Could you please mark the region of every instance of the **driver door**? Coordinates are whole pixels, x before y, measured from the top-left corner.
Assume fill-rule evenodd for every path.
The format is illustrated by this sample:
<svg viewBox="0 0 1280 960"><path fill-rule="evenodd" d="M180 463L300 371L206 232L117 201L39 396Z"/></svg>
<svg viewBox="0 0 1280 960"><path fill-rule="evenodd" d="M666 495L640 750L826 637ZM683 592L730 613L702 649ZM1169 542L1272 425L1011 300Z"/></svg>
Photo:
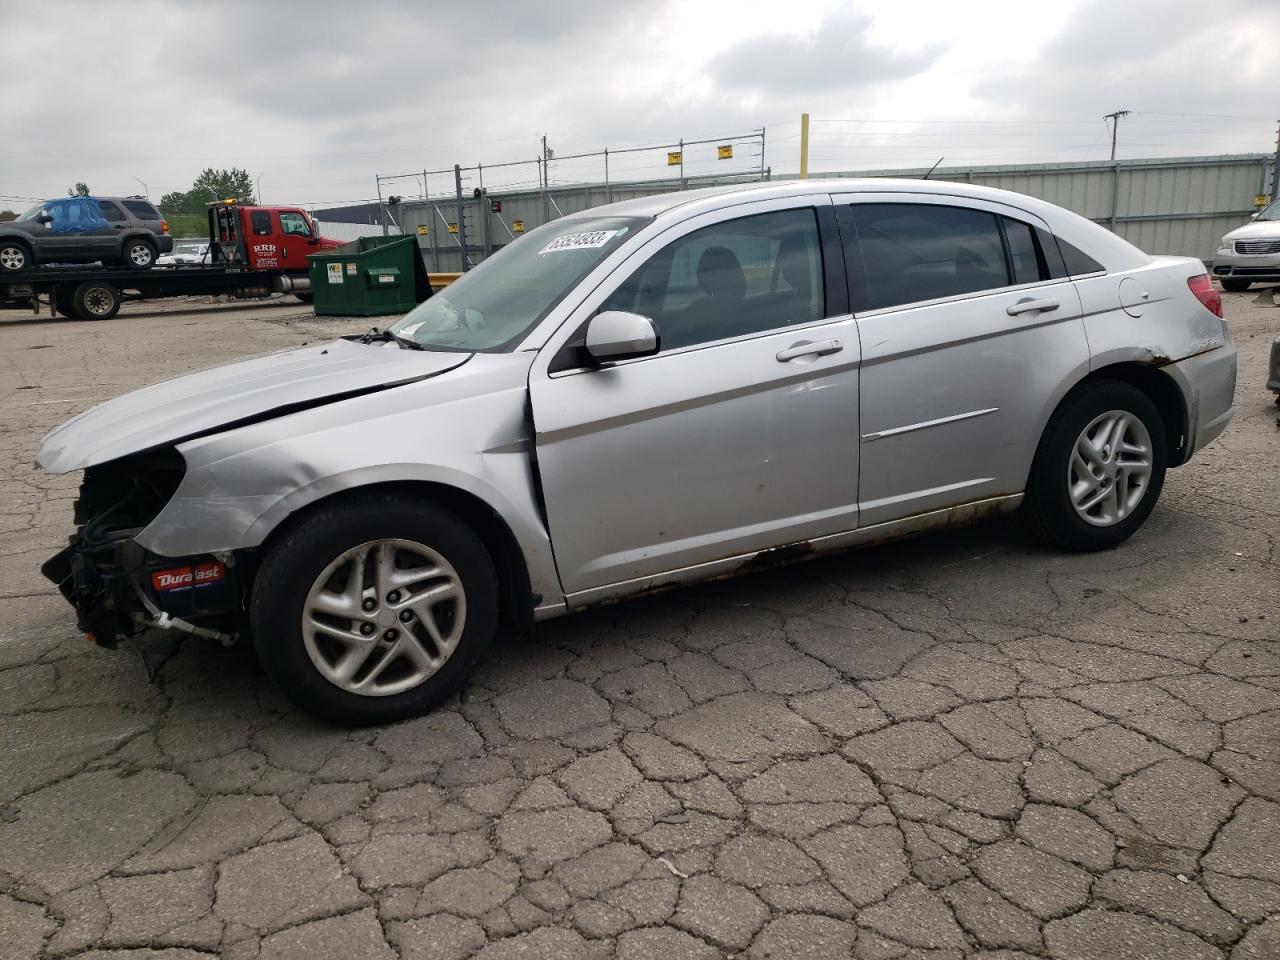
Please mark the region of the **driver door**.
<svg viewBox="0 0 1280 960"><path fill-rule="evenodd" d="M857 527L859 340L848 304L839 240L829 196L763 201L696 217L651 240L605 280L541 352L529 379L538 463L557 568L571 606L744 564L758 552ZM661 341L658 354L599 367L584 362L580 345L588 318L602 310L629 310L654 319Z"/></svg>
<svg viewBox="0 0 1280 960"><path fill-rule="evenodd" d="M283 269L293 271L307 271L309 266L307 256L315 251L311 226L300 211L281 210L277 214L280 227L280 235L278 239L280 252L280 264Z"/></svg>

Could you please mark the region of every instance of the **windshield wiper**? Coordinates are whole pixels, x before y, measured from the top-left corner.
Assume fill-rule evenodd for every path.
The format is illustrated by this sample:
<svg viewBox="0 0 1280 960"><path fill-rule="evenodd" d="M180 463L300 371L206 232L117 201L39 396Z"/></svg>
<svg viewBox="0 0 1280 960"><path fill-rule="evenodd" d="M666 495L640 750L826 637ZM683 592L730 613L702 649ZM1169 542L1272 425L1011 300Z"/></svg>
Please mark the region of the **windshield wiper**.
<svg viewBox="0 0 1280 960"><path fill-rule="evenodd" d="M396 342L402 349L425 350L423 345L409 338L399 336L390 330L373 326L366 333L356 338L360 343L389 342Z"/></svg>

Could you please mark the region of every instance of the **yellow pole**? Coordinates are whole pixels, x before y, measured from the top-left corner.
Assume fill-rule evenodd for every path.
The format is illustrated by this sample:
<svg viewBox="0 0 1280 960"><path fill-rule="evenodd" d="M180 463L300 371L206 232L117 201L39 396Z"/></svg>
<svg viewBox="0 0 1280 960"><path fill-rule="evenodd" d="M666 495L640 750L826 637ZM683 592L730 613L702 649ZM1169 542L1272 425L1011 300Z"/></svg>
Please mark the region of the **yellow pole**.
<svg viewBox="0 0 1280 960"><path fill-rule="evenodd" d="M799 178L806 179L808 175L809 133L809 113L802 113L801 117L800 140L800 167Z"/></svg>

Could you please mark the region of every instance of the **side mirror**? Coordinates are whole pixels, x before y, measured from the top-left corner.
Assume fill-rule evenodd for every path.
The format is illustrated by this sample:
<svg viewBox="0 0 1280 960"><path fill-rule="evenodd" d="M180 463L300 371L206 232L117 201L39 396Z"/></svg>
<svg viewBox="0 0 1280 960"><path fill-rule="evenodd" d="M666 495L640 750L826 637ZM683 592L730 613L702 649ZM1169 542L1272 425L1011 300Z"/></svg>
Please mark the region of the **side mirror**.
<svg viewBox="0 0 1280 960"><path fill-rule="evenodd" d="M587 325L585 347L589 355L596 361L612 361L652 355L659 351L660 339L652 319L641 315L623 311L605 311L594 316Z"/></svg>
<svg viewBox="0 0 1280 960"><path fill-rule="evenodd" d="M36 220L39 223L47 225L51 223L53 220L52 216L47 213L43 212L37 215Z"/></svg>
<svg viewBox="0 0 1280 960"><path fill-rule="evenodd" d="M311 245L318 245L320 241L318 236L310 236L307 241Z"/></svg>

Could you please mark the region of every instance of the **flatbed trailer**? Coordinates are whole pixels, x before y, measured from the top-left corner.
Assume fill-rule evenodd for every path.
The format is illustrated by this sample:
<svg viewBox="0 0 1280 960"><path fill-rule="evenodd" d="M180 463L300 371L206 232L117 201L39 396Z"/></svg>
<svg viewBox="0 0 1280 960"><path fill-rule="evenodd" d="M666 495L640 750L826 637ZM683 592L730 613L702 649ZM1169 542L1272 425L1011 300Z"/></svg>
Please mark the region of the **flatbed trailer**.
<svg viewBox="0 0 1280 960"><path fill-rule="evenodd" d="M298 277L275 270L255 270L224 263L158 266L143 270L87 265L59 267L51 266L0 276L0 307L31 309L37 315L46 307L50 314L86 320L103 320L113 318L124 301L180 296L223 295L246 298L267 296L274 292L293 293L304 302L310 302L309 284L305 275Z"/></svg>

